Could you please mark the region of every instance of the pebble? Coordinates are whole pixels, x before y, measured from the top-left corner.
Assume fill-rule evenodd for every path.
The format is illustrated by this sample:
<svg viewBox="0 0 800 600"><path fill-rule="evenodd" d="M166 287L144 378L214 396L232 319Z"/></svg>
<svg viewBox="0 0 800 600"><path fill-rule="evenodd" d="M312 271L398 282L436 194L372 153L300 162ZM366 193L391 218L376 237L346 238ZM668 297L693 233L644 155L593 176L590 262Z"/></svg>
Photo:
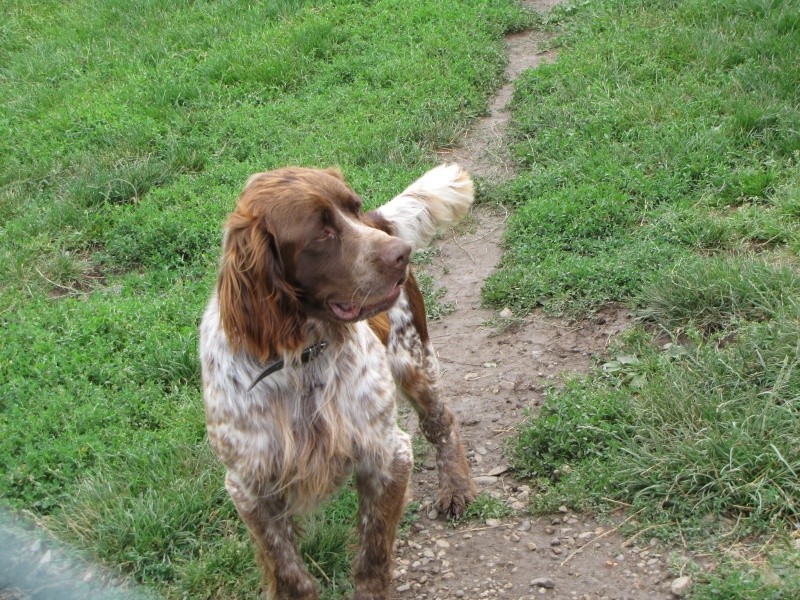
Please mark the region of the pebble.
<svg viewBox="0 0 800 600"><path fill-rule="evenodd" d="M489 527L496 527L500 525L501 521L498 519L493 518L489 518L485 520L485 524Z"/></svg>
<svg viewBox="0 0 800 600"><path fill-rule="evenodd" d="M531 521L528 519L524 519L520 524L517 529L522 532L525 532L530 531L531 527Z"/></svg>
<svg viewBox="0 0 800 600"><path fill-rule="evenodd" d="M427 517L431 520L435 520L437 519L439 515L438 510L434 509L433 509L427 513Z"/></svg>
<svg viewBox="0 0 800 600"><path fill-rule="evenodd" d="M555 582L551 578L543 577L539 577L531 580L530 585L534 587L552 589L555 587Z"/></svg>
<svg viewBox="0 0 800 600"><path fill-rule="evenodd" d="M692 581L691 577L687 576L683 576L675 579L671 584L670 589L673 595L677 597L682 597L686 595L690 590L692 586Z"/></svg>
<svg viewBox="0 0 800 600"><path fill-rule="evenodd" d="M489 486L494 484L497 482L498 478L494 476L479 476L472 479L478 486Z"/></svg>
<svg viewBox="0 0 800 600"><path fill-rule="evenodd" d="M397 587L396 590L399 592L404 592L408 591L412 588L411 587L410 583L406 583Z"/></svg>

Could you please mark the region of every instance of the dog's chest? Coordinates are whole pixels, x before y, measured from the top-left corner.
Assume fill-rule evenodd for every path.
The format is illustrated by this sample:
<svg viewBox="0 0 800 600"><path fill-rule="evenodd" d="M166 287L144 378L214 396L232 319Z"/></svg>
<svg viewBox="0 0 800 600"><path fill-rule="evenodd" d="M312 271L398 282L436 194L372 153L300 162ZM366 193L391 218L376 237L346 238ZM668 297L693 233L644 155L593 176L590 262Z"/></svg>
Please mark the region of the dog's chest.
<svg viewBox="0 0 800 600"><path fill-rule="evenodd" d="M300 481L305 471L317 477L320 473L332 486L365 456L374 455L393 436L396 426L395 385L390 372L384 348L364 323L358 323L344 343L328 345L321 354L303 365L290 365L267 377L247 393L242 386L254 380L262 367L254 364L244 368L241 360L215 360L217 372L206 381L206 402L209 439L217 454L229 469L247 477L266 482Z"/></svg>

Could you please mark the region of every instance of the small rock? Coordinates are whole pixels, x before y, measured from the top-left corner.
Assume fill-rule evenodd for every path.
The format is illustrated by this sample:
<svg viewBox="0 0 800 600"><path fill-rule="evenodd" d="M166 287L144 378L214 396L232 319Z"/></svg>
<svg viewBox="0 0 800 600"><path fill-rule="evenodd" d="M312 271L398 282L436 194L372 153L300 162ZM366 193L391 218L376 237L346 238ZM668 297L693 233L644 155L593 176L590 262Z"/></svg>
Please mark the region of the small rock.
<svg viewBox="0 0 800 600"><path fill-rule="evenodd" d="M692 581L691 577L687 576L677 577L670 585L670 589L673 595L677 597L683 597L688 593L692 586Z"/></svg>
<svg viewBox="0 0 800 600"><path fill-rule="evenodd" d="M410 590L412 586L408 583L404 583L406 584L402 584L395 589L399 592L405 592Z"/></svg>
<svg viewBox="0 0 800 600"><path fill-rule="evenodd" d="M508 471L508 466L506 465L498 465L489 471L486 475L489 476L498 476Z"/></svg>
<svg viewBox="0 0 800 600"><path fill-rule="evenodd" d="M486 526L491 527L496 527L500 525L501 521L498 519L493 518L489 518L485 520L485 522Z"/></svg>
<svg viewBox="0 0 800 600"><path fill-rule="evenodd" d="M531 580L530 585L536 587L549 589L553 589L555 587L555 583L552 579L545 577L539 577Z"/></svg>
<svg viewBox="0 0 800 600"><path fill-rule="evenodd" d="M560 505L558 509L559 513L561 513L563 514L568 512L568 508L564 505Z"/></svg>
<svg viewBox="0 0 800 600"><path fill-rule="evenodd" d="M494 476L480 476L473 478L474 482L479 486L491 486L497 482L498 478Z"/></svg>
<svg viewBox="0 0 800 600"><path fill-rule="evenodd" d="M435 544L441 548L445 548L445 549L450 547L450 543L446 540L442 539L437 539Z"/></svg>
<svg viewBox="0 0 800 600"><path fill-rule="evenodd" d="M489 452L488 451L485 447L481 446L480 446L475 449L475 450L478 454L485 455Z"/></svg>
<svg viewBox="0 0 800 600"><path fill-rule="evenodd" d="M520 524L517 529L523 532L530 531L531 527L531 521L528 519L524 519Z"/></svg>
<svg viewBox="0 0 800 600"><path fill-rule="evenodd" d="M438 510L434 509L433 509L427 513L427 517L432 520L436 520L437 519L439 515Z"/></svg>
<svg viewBox="0 0 800 600"><path fill-rule="evenodd" d="M506 307L499 313L499 317L506 319L513 317L513 312L510 308Z"/></svg>

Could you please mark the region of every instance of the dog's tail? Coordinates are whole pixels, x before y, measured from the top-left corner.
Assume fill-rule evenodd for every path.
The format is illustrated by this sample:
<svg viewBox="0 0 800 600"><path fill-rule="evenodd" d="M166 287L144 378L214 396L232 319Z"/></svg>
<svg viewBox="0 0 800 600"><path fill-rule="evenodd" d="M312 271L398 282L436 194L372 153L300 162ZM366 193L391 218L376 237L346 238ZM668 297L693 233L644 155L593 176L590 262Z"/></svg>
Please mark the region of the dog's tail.
<svg viewBox="0 0 800 600"><path fill-rule="evenodd" d="M410 244L414 251L426 247L437 233L455 224L467 213L474 200L474 186L469 174L457 164L443 164L427 172L400 194L378 209L378 213L393 225L395 235Z"/></svg>

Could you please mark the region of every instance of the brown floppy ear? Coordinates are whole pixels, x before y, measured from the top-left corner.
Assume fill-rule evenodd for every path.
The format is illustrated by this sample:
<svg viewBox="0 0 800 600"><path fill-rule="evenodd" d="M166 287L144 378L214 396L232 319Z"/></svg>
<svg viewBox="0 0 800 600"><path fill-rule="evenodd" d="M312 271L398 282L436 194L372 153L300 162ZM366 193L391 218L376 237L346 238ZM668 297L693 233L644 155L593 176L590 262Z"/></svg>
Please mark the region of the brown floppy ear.
<svg viewBox="0 0 800 600"><path fill-rule="evenodd" d="M339 168L334 166L335 167L329 167L321 170L325 173L337 179L343 183L345 182L344 176Z"/></svg>
<svg viewBox="0 0 800 600"><path fill-rule="evenodd" d="M236 211L228 217L218 284L218 294L221 322L233 351L243 349L255 355L263 362L286 351L295 352L303 346L303 328L305 317L300 310L295 290L285 280L274 238L268 230L262 219Z"/></svg>

